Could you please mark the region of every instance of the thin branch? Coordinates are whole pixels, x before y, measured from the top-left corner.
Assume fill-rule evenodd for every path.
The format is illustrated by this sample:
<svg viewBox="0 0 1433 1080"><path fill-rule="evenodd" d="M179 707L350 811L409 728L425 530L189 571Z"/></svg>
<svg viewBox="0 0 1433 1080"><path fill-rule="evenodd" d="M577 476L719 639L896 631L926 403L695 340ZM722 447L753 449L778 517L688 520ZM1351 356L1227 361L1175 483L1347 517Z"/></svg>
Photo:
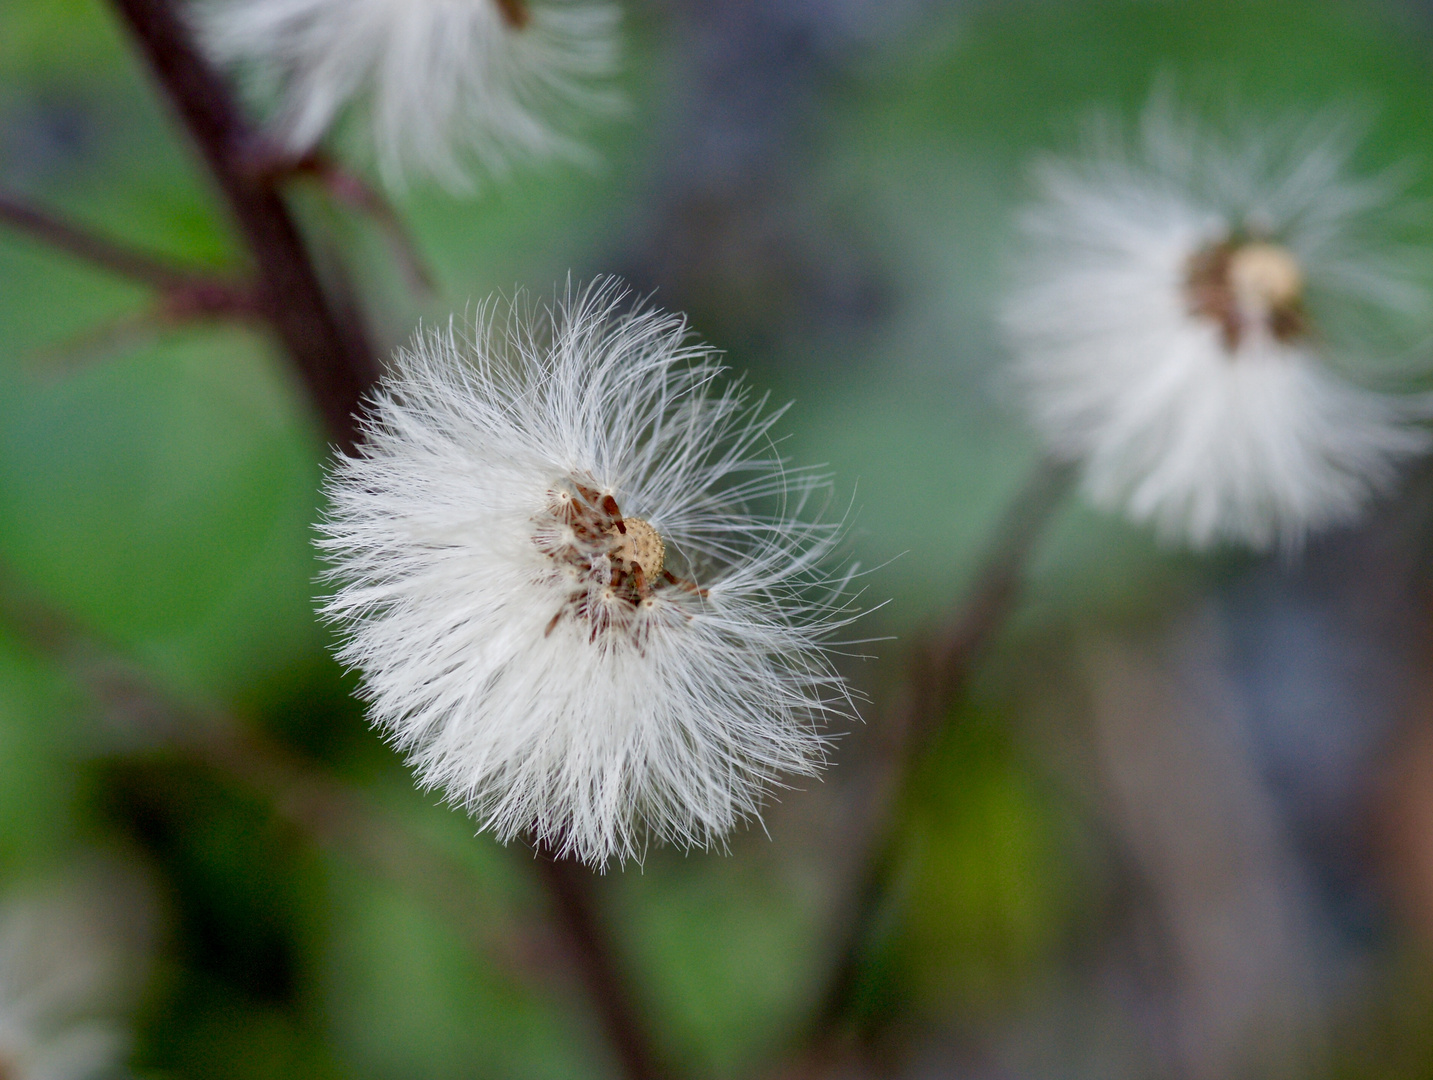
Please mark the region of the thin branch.
<svg viewBox="0 0 1433 1080"><path fill-rule="evenodd" d="M132 248L98 234L50 212L31 205L12 195L0 193L0 223L113 273L167 293L202 293L209 296L232 299L247 295L241 286L205 272L186 268L176 263Z"/></svg>
<svg viewBox="0 0 1433 1080"><path fill-rule="evenodd" d="M123 245L10 195L0 194L0 223L115 274L156 290L159 294L147 309L111 320L45 350L40 355L37 367L74 366L75 361L141 341L170 328L196 321L221 318L248 320L260 317L258 298L248 285L176 263Z"/></svg>
<svg viewBox="0 0 1433 1080"><path fill-rule="evenodd" d="M970 590L916 662L929 673L929 680L918 684L925 693L924 701L918 696L909 709L916 739L927 739L946 706L961 689L973 665L1013 608L1030 558L1049 521L1072 487L1076 471L1073 464L1042 458L998 524Z"/></svg>
<svg viewBox="0 0 1433 1080"><path fill-rule="evenodd" d="M319 148L297 157L276 143L261 139L248 148L245 166L253 176L278 186L294 179L310 178L316 181L332 199L370 218L386 239L411 289L420 293L432 293L434 286L433 277L412 236L394 208L383 193Z"/></svg>
<svg viewBox="0 0 1433 1080"><path fill-rule="evenodd" d="M334 440L346 451L355 449L358 437L355 415L363 395L377 377L378 366L359 321L343 319L329 301L308 250L273 178L251 169L248 149L259 142L223 79L202 54L172 0L113 0L160 84L202 154L248 248L257 270L259 307L297 367Z"/></svg>
<svg viewBox="0 0 1433 1080"><path fill-rule="evenodd" d="M937 734L952 703L963 690L977 661L1013 610L1029 559L1048 523L1071 486L1075 471L1068 464L1043 460L997 526L980 568L966 594L939 628L912 649L907 677L881 724L873 767L872 792L862 810L861 848L866 853L836 925L841 928L833 954L835 958L813 1022L795 1066L784 1074L792 1078L820 1075L854 1033L849 1029L850 1013L873 934L886 906L897 865L896 808L916 762Z"/></svg>
<svg viewBox="0 0 1433 1080"><path fill-rule="evenodd" d="M29 358L26 366L38 373L51 373L71 370L126 349L134 348L167 332L193 323L222 318L245 321L257 318L251 297L240 295L212 294L206 296L184 293L164 296L145 309L105 321L43 348Z"/></svg>
<svg viewBox="0 0 1433 1080"><path fill-rule="evenodd" d="M661 1058L654 1046L643 1010L633 996L631 979L614 962L616 951L595 903L592 891L593 872L571 859L553 856L549 851L539 850L535 856L537 868L544 882L556 916L567 937L569 951L578 962L579 973L624 1066L625 1074L633 1080L670 1080L674 1073L661 1065Z"/></svg>
<svg viewBox="0 0 1433 1080"><path fill-rule="evenodd" d="M434 279L414 240L396 211L382 193L327 155L320 152L314 152L289 164L287 171L292 176L312 176L337 201L371 218L385 238L411 289L420 293L432 293L434 286Z"/></svg>

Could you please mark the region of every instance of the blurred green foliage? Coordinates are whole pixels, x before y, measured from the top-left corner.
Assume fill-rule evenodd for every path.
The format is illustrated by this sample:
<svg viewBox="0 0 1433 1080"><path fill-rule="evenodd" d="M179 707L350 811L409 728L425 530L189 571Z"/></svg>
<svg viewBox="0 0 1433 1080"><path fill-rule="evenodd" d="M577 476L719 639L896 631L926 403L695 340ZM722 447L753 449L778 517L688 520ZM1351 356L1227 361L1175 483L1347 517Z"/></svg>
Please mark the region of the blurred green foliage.
<svg viewBox="0 0 1433 1080"><path fill-rule="evenodd" d="M74 810L82 732L74 721L74 698L28 647L6 630L0 627L0 880L19 879L27 866L41 865L75 841L80 828Z"/></svg>
<svg viewBox="0 0 1433 1080"><path fill-rule="evenodd" d="M798 403L789 420L793 458L828 462L853 513L852 550L868 567L871 598L896 597L865 632L907 632L947 604L1036 452L1000 381L991 310L1029 155L1068 144L1091 105L1136 110L1162 75L1200 91L1233 87L1253 105L1302 108L1351 99L1376 107L1370 161L1433 156L1433 94L1422 44L1368 5L1249 0L951 6L919 40L895 42L829 86L808 176L819 200L857 212L896 299L879 324L844 338L784 344L775 356L732 356ZM0 565L85 626L141 658L179 695L243 708L366 786L467 858L507 903L524 904L520 853L501 854L460 815L413 791L402 767L365 732L311 610L319 567L310 544L324 444L293 380L267 342L247 330L193 327L152 337L88 336L141 307L142 292L11 234L0 233ZM95 836L142 848L159 878L175 929L143 1016L135 1068L142 1076L228 1078L599 1077L607 1071L597 1035L577 1012L535 998L472 960L443 923L408 894L314 853L263 807L216 777L191 770L87 764L104 742L76 694L11 632L0 629L0 866L8 880ZM950 1011L993 1024L1053 958L1083 902L1082 870L1065 839L1069 808L1039 779L1014 735L1013 697L996 688L958 722L925 764L903 812L907 876L874 958L866 1006L873 1015ZM5 0L0 15L0 170L39 199L124 240L215 268L240 258L202 177L100 0ZM798 868L774 865L759 834L739 839L735 856L665 854L602 885L675 1056L722 1077L742 1074L800 1024L820 971L825 897ZM671 80L671 42L634 16L629 119L598 134L604 167L530 172L469 202L416 190L401 205L441 285L431 300L409 298L376 231L306 192L302 210L356 265L385 348L405 340L418 316L441 321L495 291L524 286L540 299L561 281L597 274L640 219ZM1039 564L1025 626L1071 617L1117 621L1155 610L1207 569L1158 549L1143 533L1077 507L1066 514Z"/></svg>
<svg viewBox="0 0 1433 1080"><path fill-rule="evenodd" d="M1020 989L1050 956L1080 905L1064 836L1050 795L1030 773L1012 740L1009 717L969 709L953 717L943 736L921 764L905 812L903 864L907 867L899 918L890 947L891 999L906 995L928 1016L956 1015L971 1025L988 1024L1017 1003Z"/></svg>

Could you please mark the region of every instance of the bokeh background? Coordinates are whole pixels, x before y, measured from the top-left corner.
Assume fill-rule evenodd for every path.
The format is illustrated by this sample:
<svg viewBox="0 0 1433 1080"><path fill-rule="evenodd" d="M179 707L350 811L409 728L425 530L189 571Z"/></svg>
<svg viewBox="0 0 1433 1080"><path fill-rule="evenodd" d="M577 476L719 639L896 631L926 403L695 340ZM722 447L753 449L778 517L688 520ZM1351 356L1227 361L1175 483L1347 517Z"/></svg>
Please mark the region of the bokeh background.
<svg viewBox="0 0 1433 1080"><path fill-rule="evenodd" d="M310 543L326 442L282 356L255 330L210 322L155 328L135 321L146 292L15 234L0 232L0 583L12 600L0 622L0 889L8 896L67 892L91 905L94 942L121 949L122 988L94 1008L130 1032L127 1076L219 1080L609 1078L617 1068L581 995L548 992L520 973L546 963L509 926L543 904L525 848L503 849L414 785L400 762L367 727L312 612L319 566ZM898 806L899 874L860 966L860 1044L830 1075L997 1078L1433 1077L1433 667L1428 634L1433 474L1417 473L1359 527L1318 539L1300 558L1183 555L1072 500L1041 545L1023 600ZM1433 13L1418 4L1246 0L645 0L625 5L627 116L593 131L600 167L529 169L466 200L416 188L396 201L439 285L434 296L413 295L379 229L300 184L293 198L324 261L347 266L385 354L425 319L445 319L498 290L548 296L565 281L613 271L692 322L759 389L796 402L784 424L792 458L828 463L852 516L849 553L868 568L870 659L846 667L875 703L891 695L905 642L952 604L978 561L987 534L1039 455L1004 380L992 313L1031 156L1070 145L1092 106L1134 113L1160 80L1258 113L1353 105L1371 116L1366 163L1413 162L1416 195L1433 196ZM727 853L663 851L595 880L595 891L673 1069L703 1077L771 1076L816 1006L876 736L879 707L842 735L825 780L785 791ZM205 177L102 0L0 0L0 185L142 247L223 270L241 257ZM434 885L376 873L358 844L324 843L246 776L172 750L153 718L93 691L36 608L137 667L194 718L228 714L360 798L464 873Z"/></svg>

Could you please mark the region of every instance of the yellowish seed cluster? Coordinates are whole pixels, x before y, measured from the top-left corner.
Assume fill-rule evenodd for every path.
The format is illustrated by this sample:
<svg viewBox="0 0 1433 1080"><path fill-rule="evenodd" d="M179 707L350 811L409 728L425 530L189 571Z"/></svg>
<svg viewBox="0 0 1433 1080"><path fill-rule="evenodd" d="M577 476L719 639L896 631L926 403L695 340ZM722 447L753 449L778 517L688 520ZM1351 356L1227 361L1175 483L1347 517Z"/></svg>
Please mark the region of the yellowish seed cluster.
<svg viewBox="0 0 1433 1080"><path fill-rule="evenodd" d="M663 571L665 560L665 544L657 530L643 519L632 517L623 519L624 532L613 529L609 554L614 563L620 563L631 569L640 569L649 583L654 582Z"/></svg>
<svg viewBox="0 0 1433 1080"><path fill-rule="evenodd" d="M565 614L589 622L594 639L603 630L622 628L637 629L632 617L640 606L653 604L656 590L676 583L699 595L701 590L666 573L666 544L657 529L642 518L624 517L614 495L576 481L550 492L548 509L537 518L534 540L539 549L552 560L572 583L571 594L549 624L549 634Z"/></svg>
<svg viewBox="0 0 1433 1080"><path fill-rule="evenodd" d="M1270 243L1257 242L1240 245L1231 253L1226 273L1229 285L1237 300L1248 309L1270 312L1296 305L1301 300L1304 284L1303 273L1297 261L1287 249Z"/></svg>
<svg viewBox="0 0 1433 1080"><path fill-rule="evenodd" d="M1303 336L1308 328L1303 306L1304 274L1296 258L1287 248L1265 241L1226 240L1197 251L1188 262L1185 281L1186 298L1190 313L1218 323L1225 348L1231 355L1237 353L1251 334L1267 336L1284 343Z"/></svg>

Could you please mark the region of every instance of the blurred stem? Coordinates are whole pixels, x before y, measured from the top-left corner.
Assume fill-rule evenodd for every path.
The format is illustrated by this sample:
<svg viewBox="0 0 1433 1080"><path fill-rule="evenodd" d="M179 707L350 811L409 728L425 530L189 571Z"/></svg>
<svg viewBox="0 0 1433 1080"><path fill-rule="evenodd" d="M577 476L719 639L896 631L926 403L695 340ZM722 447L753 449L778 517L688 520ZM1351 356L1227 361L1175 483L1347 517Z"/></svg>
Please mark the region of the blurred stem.
<svg viewBox="0 0 1433 1080"><path fill-rule="evenodd" d="M261 141L248 124L227 85L201 53L173 0L113 0L160 84L202 154L256 266L259 308L299 371L336 444L351 453L359 441L355 414L362 396L377 377L379 370L360 318L343 318L325 293L313 260L272 176L252 167L252 150Z"/></svg>
<svg viewBox="0 0 1433 1080"><path fill-rule="evenodd" d="M601 1011L601 1019L624 1066L626 1076L634 1080L670 1080L674 1072L661 1067L641 1006L633 997L631 980L616 965L617 950L613 947L593 895L593 872L570 858L558 857L541 848L536 854L536 866L545 883L558 921L569 939L569 948L593 1004Z"/></svg>
<svg viewBox="0 0 1433 1080"><path fill-rule="evenodd" d="M972 583L944 621L911 648L907 673L878 730L870 796L862 810L860 845L864 852L841 917L832 966L801 1056L790 1077L818 1075L857 1034L852 1015L861 973L876 928L886 910L898 865L897 809L916 765L937 734L951 706L964 689L981 655L1014 609L1028 563L1048 523L1073 485L1075 469L1070 465L1045 458L1038 464L997 525Z"/></svg>
<svg viewBox="0 0 1433 1080"><path fill-rule="evenodd" d="M669 1080L673 1073L658 1066L627 982L612 961L613 951L591 893L591 871L539 851L536 866L551 899L551 922L515 919L482 900L481 883L471 867L458 860L336 776L304 760L232 715L182 704L153 683L142 670L47 607L33 601L0 572L0 616L65 669L101 709L107 720L130 738L141 737L141 748L171 750L240 784L265 799L280 816L322 849L353 861L433 907L458 933L483 964L495 963L508 975L535 992L581 990L595 1009L629 1080Z"/></svg>
<svg viewBox="0 0 1433 1080"><path fill-rule="evenodd" d="M31 366L37 371L50 372L72 369L122 349L135 347L165 332L206 319L248 319L256 317L253 308L219 302L213 296L181 294L162 297L146 309L103 322L51 345L33 354Z"/></svg>
<svg viewBox="0 0 1433 1080"><path fill-rule="evenodd" d="M232 312L242 313L253 309L253 299L241 285L201 271L187 269L169 261L118 243L8 194L0 193L0 223L117 275L156 289L174 298L191 297L212 313Z"/></svg>
<svg viewBox="0 0 1433 1080"><path fill-rule="evenodd" d="M480 884L474 871L427 843L378 808L360 792L292 755L286 748L228 724L215 735L189 747L196 760L240 782L269 801L277 813L322 848L347 857L367 867L381 879L410 893L436 910L483 964L494 963L511 977L534 988L535 969L545 966L539 958L557 954L556 944L533 925L518 926L481 900Z"/></svg>
<svg viewBox="0 0 1433 1080"><path fill-rule="evenodd" d="M306 761L228 713L184 704L162 690L136 665L59 614L30 598L0 571L0 620L25 634L28 640L60 666L98 707L106 721L130 743L138 739L141 750L169 750L235 781L270 803L277 814L323 850L358 862L372 873L437 908L484 963L494 963L520 981L532 984L535 971L558 966L556 941L536 927L514 924L491 906L476 904L479 884L471 868L454 859L339 778Z"/></svg>
<svg viewBox="0 0 1433 1080"><path fill-rule="evenodd" d="M369 217L383 235L409 286L414 292L428 294L434 290L434 278L415 242L395 209L385 196L360 177L344 168L342 164L320 151L314 151L301 158L279 165L280 173L295 177L313 177L334 200Z"/></svg>

